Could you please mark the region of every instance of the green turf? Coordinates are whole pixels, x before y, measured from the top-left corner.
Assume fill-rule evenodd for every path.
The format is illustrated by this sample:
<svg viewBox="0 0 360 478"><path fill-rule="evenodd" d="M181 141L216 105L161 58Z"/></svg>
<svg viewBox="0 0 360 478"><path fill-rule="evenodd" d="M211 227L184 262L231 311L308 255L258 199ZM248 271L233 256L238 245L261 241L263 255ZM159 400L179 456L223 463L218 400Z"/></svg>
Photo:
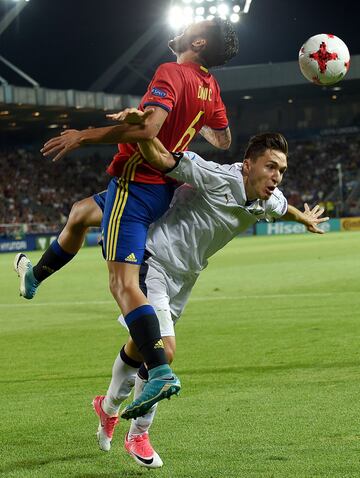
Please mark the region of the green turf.
<svg viewBox="0 0 360 478"><path fill-rule="evenodd" d="M360 290L360 233L333 233L323 236L314 235L248 238L237 239L214 258L196 286L190 303L177 329L178 348L174 368L182 380L183 389L180 397L160 404L157 418L152 429L152 441L165 463L163 469L151 472L138 466L123 452L122 443L127 424L122 422L116 431L112 452L106 454L98 450L95 438L97 421L90 405L93 396L106 391L114 358L126 335L116 322L117 311L108 292L106 268L97 249L84 249L68 268L44 283L34 301L28 302L17 296L17 278L11 270L13 255L0 254L0 399L1 409L0 442L0 476L15 478L31 477L126 478L147 477L149 473L166 478L321 477L359 477L360 471L359 384ZM35 260L40 254L34 253L29 256Z"/></svg>

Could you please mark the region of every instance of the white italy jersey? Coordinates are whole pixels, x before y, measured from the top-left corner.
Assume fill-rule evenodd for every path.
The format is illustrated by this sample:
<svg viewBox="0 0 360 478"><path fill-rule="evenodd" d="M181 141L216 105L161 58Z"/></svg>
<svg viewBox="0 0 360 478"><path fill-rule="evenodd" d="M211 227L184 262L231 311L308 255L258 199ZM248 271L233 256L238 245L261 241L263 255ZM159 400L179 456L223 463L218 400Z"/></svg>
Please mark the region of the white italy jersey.
<svg viewBox="0 0 360 478"><path fill-rule="evenodd" d="M287 202L281 191L276 188L270 198L265 201L257 200L250 205L246 206L247 201L242 174L242 163L237 163L230 165L223 165L206 161L194 152L185 152L177 165L168 175L178 181L186 183L177 189L169 210L156 222L150 228L147 241L147 248L153 257L151 262L156 261L166 270L178 273L193 273L197 274L207 266L207 260L236 236L261 219L271 220L283 216L287 211Z"/></svg>

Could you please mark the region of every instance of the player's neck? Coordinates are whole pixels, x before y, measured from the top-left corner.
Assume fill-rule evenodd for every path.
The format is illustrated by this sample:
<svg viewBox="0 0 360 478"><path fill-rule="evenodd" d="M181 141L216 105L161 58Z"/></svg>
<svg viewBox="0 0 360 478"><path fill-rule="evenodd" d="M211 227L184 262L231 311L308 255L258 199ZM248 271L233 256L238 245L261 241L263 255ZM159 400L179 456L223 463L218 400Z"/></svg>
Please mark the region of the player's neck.
<svg viewBox="0 0 360 478"><path fill-rule="evenodd" d="M187 51L182 53L177 57L177 63L180 64L188 62L196 63L197 64L202 65L202 61L199 58L197 54L190 50Z"/></svg>
<svg viewBox="0 0 360 478"><path fill-rule="evenodd" d="M243 181L246 197L247 201L254 201L258 199L255 191L249 183L248 178L248 177L243 175Z"/></svg>

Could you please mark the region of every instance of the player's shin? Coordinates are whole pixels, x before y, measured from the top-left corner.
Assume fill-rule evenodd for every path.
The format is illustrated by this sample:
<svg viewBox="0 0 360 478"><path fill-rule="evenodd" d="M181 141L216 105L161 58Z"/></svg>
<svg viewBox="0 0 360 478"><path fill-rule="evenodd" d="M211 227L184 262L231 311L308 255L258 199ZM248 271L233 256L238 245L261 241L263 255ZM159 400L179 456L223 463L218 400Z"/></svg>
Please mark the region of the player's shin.
<svg viewBox="0 0 360 478"><path fill-rule="evenodd" d="M148 367L150 378L157 376L171 376L171 371L165 353L163 341L161 337L159 322L156 313L152 306L147 304L139 307L127 314L124 318L129 330L131 337L142 355Z"/></svg>
<svg viewBox="0 0 360 478"><path fill-rule="evenodd" d="M67 252L62 248L57 240L54 240L42 256L37 264L33 268L33 273L36 280L40 282L46 279L55 272L60 269L73 259L75 255Z"/></svg>
<svg viewBox="0 0 360 478"><path fill-rule="evenodd" d="M145 415L132 420L128 436L130 440L134 435L139 435L148 432L153 422L158 404L157 403L151 407L151 408ZM141 378L138 373L136 376L135 382L134 395L134 399L138 398L142 392L146 382L146 378Z"/></svg>
<svg viewBox="0 0 360 478"><path fill-rule="evenodd" d="M134 385L137 371L140 367L141 363L134 360L127 355L123 347L115 360L113 365L111 381L102 405L103 411L109 415L116 415L122 402L129 396Z"/></svg>
<svg viewBox="0 0 360 478"><path fill-rule="evenodd" d="M181 387L180 381L177 376L173 373L169 365L165 354L163 341L160 335L160 329L158 320L153 308L147 304L139 307L127 315L125 319L134 342L143 356L148 367L149 378L138 397L133 400L121 413L121 418L130 419L140 417L145 415L158 402L175 394L179 394ZM147 339L146 335L152 339ZM146 433L141 436L146 437Z"/></svg>
<svg viewBox="0 0 360 478"><path fill-rule="evenodd" d="M116 359L113 366L111 383L107 392L106 396L98 396L93 399L93 407L99 419L99 423L97 431L97 437L99 446L102 451L110 451L113 434L118 421L118 412L120 405L130 394L134 384L136 372L140 365L140 363L133 360L126 354L123 347Z"/></svg>

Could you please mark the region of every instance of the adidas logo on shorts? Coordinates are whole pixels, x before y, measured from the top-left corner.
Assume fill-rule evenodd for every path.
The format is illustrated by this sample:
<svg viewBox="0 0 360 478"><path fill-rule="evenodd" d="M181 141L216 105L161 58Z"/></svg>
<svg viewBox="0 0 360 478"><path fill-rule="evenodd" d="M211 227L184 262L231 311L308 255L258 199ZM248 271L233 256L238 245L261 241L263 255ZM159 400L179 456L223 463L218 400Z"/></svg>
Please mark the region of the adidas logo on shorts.
<svg viewBox="0 0 360 478"><path fill-rule="evenodd" d="M125 261L130 262L137 262L137 259L134 253L132 253L128 255L125 259Z"/></svg>

